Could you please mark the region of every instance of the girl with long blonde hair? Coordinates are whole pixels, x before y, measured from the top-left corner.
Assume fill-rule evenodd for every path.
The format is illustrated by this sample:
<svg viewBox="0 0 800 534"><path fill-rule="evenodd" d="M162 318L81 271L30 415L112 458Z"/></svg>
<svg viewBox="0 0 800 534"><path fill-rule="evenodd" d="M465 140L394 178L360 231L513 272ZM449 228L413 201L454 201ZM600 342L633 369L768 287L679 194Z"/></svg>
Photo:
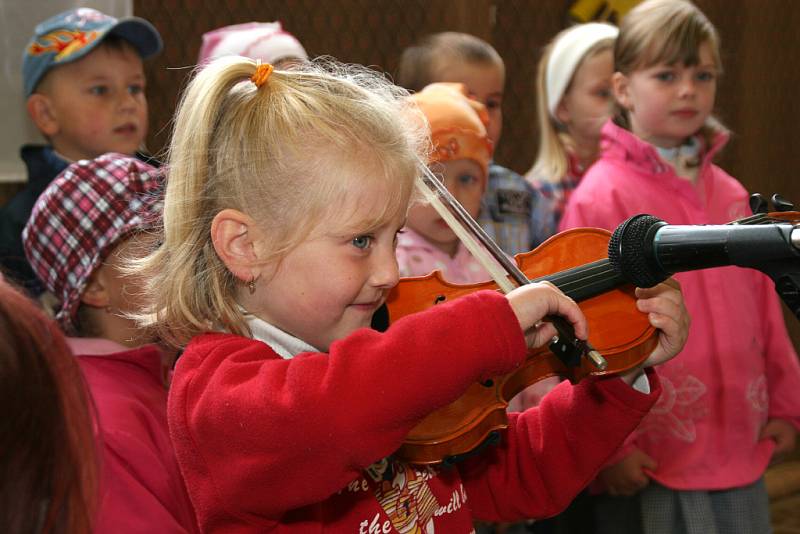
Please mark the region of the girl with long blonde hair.
<svg viewBox="0 0 800 534"><path fill-rule="evenodd" d="M527 346L543 344L555 331L540 320L548 313L565 315L585 338L585 321L577 306L549 284L534 284L508 293L479 292L398 320L382 333L368 327L399 278L395 247L419 175L426 164L430 145L426 123L402 90L365 68L317 62L282 70L235 56L208 64L190 83L177 114L164 204L163 245L139 267L150 275L152 303L142 320L184 349L175 369L169 400L169 423L176 452L202 531L260 532L471 532L473 515L488 519L546 515L558 510L634 427L659 389L654 379L650 395L628 386L654 377L636 370L620 379L591 380L554 396L547 410L514 416L504 446L451 470L411 465L393 456L410 430L430 412L456 399L477 379L512 370L525 356ZM641 304L664 333L647 366L671 358L687 329L679 292L666 285L641 293ZM577 432L566 432L558 416L577 403ZM579 436L592 435L593 447L586 451Z"/></svg>

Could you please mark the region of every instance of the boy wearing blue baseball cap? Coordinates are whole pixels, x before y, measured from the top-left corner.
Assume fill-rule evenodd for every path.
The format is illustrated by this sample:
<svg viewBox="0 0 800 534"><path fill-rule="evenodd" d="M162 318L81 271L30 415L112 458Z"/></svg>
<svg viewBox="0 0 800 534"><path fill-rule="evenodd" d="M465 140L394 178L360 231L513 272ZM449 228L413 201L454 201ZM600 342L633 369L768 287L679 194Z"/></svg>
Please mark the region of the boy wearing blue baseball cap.
<svg viewBox="0 0 800 534"><path fill-rule="evenodd" d="M118 19L89 8L76 8L51 17L38 25L23 54L23 80L28 112L33 122L50 144L43 146L23 146L21 155L28 169L27 187L0 209L0 268L34 294L42 293L42 287L25 259L20 236L35 201L48 184L72 161L95 158L107 152L116 152L133 156L141 146L148 129L145 78L142 61L159 53L163 45L158 31L146 20L135 17Z"/></svg>

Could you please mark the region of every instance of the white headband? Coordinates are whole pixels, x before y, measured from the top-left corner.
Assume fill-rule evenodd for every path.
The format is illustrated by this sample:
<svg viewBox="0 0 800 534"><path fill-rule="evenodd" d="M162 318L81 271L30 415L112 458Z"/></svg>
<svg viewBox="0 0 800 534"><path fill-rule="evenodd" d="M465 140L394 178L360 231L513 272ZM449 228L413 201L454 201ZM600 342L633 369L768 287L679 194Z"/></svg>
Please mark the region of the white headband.
<svg viewBox="0 0 800 534"><path fill-rule="evenodd" d="M555 118L556 109L574 74L576 68L588 50L603 40L616 38L618 34L618 28L609 24L601 23L588 23L576 26L565 33L555 44L552 49L547 66L546 79L547 102L550 115Z"/></svg>

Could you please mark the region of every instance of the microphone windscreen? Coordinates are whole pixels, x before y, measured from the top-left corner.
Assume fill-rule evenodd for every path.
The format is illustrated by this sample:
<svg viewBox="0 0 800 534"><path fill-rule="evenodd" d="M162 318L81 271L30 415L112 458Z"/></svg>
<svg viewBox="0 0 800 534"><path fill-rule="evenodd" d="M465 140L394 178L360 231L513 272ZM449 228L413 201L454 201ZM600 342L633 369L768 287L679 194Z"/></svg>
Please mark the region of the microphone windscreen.
<svg viewBox="0 0 800 534"><path fill-rule="evenodd" d="M609 261L613 268L629 282L638 287L646 288L654 286L668 278L669 274L663 271L654 255L652 244L656 229L666 224L663 220L648 214L639 214L628 219L619 225L613 233L609 243L608 252Z"/></svg>

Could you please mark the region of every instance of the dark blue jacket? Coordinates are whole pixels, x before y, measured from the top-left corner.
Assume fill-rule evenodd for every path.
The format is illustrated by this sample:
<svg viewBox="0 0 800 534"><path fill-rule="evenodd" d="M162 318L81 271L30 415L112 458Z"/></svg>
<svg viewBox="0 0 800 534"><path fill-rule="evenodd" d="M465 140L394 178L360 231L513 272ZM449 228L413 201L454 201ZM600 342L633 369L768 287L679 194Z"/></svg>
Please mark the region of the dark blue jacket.
<svg viewBox="0 0 800 534"><path fill-rule="evenodd" d="M68 166L69 162L60 157L50 146L32 145L24 145L19 152L28 170L28 181L23 190L10 199L0 210L0 267L5 277L19 284L34 296L41 294L44 289L25 258L21 235L35 203L39 196L56 176Z"/></svg>

